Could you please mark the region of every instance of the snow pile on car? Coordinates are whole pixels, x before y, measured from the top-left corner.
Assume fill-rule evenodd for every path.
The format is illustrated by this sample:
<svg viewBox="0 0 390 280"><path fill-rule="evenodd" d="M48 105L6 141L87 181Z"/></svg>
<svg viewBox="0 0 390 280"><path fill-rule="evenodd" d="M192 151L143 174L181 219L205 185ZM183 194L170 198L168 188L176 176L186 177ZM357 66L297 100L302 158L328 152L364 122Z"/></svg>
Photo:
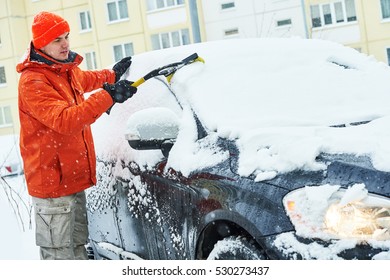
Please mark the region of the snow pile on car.
<svg viewBox="0 0 390 280"><path fill-rule="evenodd" d="M215 150L216 138L211 138L200 145L196 140L196 127L187 112L194 111L213 137L223 137L236 141L240 152L238 173L243 176L253 176L258 181L271 179L279 174L299 169L306 170L320 170L326 167L315 160L320 153L348 153L369 156L375 168L390 172L390 130L386 129L390 126L390 70L388 66L351 48L327 41L294 38L290 39L244 39L209 42L150 52L134 56L128 80L136 80L154 68L179 60L194 52L204 59L205 63L194 63L179 70L173 77L169 87L164 77L150 80L140 86L137 94L125 103L115 105L110 116L105 116L93 126L99 156L103 158L122 158L126 161L135 161L142 167L152 166L162 159L161 151L136 151L130 148L124 138L126 120L135 112L150 107L167 107L181 118L181 129L186 129L188 133L180 133L170 155L167 167L171 167L187 175L195 170L214 165L218 162L226 159L226 155Z"/></svg>

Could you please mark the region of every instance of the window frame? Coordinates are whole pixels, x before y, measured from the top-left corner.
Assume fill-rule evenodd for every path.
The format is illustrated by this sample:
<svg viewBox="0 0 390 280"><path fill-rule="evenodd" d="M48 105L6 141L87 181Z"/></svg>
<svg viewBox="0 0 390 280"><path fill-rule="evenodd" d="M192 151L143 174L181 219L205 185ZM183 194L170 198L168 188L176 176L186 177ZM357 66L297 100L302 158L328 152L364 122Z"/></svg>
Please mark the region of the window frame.
<svg viewBox="0 0 390 280"><path fill-rule="evenodd" d="M134 45L132 42L128 42L128 43L117 44L112 46L113 55L113 59L114 63L118 62L119 61L123 58L126 57L135 55L134 54ZM116 47L120 47L121 53L121 57L118 57L116 51ZM130 48L130 52L127 52L126 44L127 46L128 44Z"/></svg>
<svg viewBox="0 0 390 280"><path fill-rule="evenodd" d="M5 66L1 65L0 66L0 87L3 87L7 85L6 71ZM4 73L1 73L2 72Z"/></svg>
<svg viewBox="0 0 390 280"><path fill-rule="evenodd" d="M13 126L12 113L11 106L9 105L5 105L7 106L0 106L0 128L8 127ZM5 111L5 109L9 109L9 116L7 116L7 114Z"/></svg>
<svg viewBox="0 0 390 280"><path fill-rule="evenodd" d="M292 18L284 18L286 19L281 19L275 20L276 29L277 28L284 28L291 27L292 25ZM279 24L283 22L287 22L284 24Z"/></svg>
<svg viewBox="0 0 390 280"><path fill-rule="evenodd" d="M390 0L380 0L380 4L381 16L383 21L390 21ZM387 17L384 16L383 3L382 5L383 1L387 1L389 5L389 6L388 10L389 9L388 13L389 13Z"/></svg>
<svg viewBox="0 0 390 280"><path fill-rule="evenodd" d="M87 70L96 70L97 68L96 52L95 51L91 51L89 52L85 52L84 54L86 66Z"/></svg>
<svg viewBox="0 0 390 280"><path fill-rule="evenodd" d="M236 8L235 1L227 1L220 3L220 10L223 11L227 11L234 10ZM233 5L231 6L226 6L228 5Z"/></svg>
<svg viewBox="0 0 390 280"><path fill-rule="evenodd" d="M389 67L390 65L390 47L387 47L386 50L387 58Z"/></svg>
<svg viewBox="0 0 390 280"><path fill-rule="evenodd" d="M346 15L345 8L343 4L343 1L338 1L333 3L334 14L335 24L346 22L345 19L346 21ZM337 10L336 7L337 4L341 4L342 20L338 20L338 15L340 15Z"/></svg>
<svg viewBox="0 0 390 280"><path fill-rule="evenodd" d="M356 4L354 0L338 0L336 1L318 4L310 5L310 9L311 27L314 29L326 28L326 27L338 25L342 24L357 23ZM353 1L353 10L347 9L347 1ZM349 14L353 12L354 16L350 17ZM329 9L327 12L325 15L325 9ZM313 17L315 14L316 16L318 12L318 17ZM341 6L342 11L339 10ZM342 15L342 18L339 16Z"/></svg>
<svg viewBox="0 0 390 280"><path fill-rule="evenodd" d="M129 15L128 6L127 0L107 0L106 3L106 7L108 23L115 23L129 20L130 19ZM114 19L111 19L111 15L109 6L110 4L114 4L115 6L115 16L118 18ZM120 2L122 2L126 4L126 8L125 10L120 8ZM126 17L121 17L121 12L124 11L126 12Z"/></svg>
<svg viewBox="0 0 390 280"><path fill-rule="evenodd" d="M79 20L80 32L90 32L92 30L92 26L91 15L89 10L85 11L79 12ZM84 30L83 25L82 14L86 15L85 16L85 20L84 25L85 23L86 27Z"/></svg>
<svg viewBox="0 0 390 280"><path fill-rule="evenodd" d="M147 7L147 11L150 12L160 10L168 9L178 7L185 5L185 2L186 0L147 0L147 4L146 2ZM162 1L162 5L163 6L159 7L158 2L160 2ZM173 1L173 4L169 4L169 2L168 1L172 2Z"/></svg>
<svg viewBox="0 0 390 280"><path fill-rule="evenodd" d="M151 39L152 49L155 50L169 48L191 44L190 34L189 29L185 28L184 29L180 29L167 32L163 32L154 34L151 35ZM179 44L174 44L174 38L176 32L177 34L178 32ZM168 45L164 47L164 45L168 42L164 41L164 37L165 37L169 40L169 44ZM158 47L160 48L156 48L156 43L155 39L158 39Z"/></svg>
<svg viewBox="0 0 390 280"><path fill-rule="evenodd" d="M240 35L240 29L237 27L233 27L235 28L228 28L223 30L223 32L224 38L228 38L239 37Z"/></svg>

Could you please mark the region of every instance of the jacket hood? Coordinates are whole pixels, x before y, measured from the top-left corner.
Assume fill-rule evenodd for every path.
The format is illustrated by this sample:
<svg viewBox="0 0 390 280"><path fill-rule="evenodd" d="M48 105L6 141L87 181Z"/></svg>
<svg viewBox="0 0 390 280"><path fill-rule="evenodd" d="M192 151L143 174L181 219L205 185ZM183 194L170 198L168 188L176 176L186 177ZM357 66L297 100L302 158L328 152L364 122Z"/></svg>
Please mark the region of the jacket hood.
<svg viewBox="0 0 390 280"><path fill-rule="evenodd" d="M39 50L35 49L32 43L30 43L30 46L26 52L21 62L16 65L16 70L19 74L28 68L50 68L54 71L60 73L68 70L78 66L82 62L83 58L75 52L71 51L70 50L68 59L64 61L60 61L53 58L47 55Z"/></svg>

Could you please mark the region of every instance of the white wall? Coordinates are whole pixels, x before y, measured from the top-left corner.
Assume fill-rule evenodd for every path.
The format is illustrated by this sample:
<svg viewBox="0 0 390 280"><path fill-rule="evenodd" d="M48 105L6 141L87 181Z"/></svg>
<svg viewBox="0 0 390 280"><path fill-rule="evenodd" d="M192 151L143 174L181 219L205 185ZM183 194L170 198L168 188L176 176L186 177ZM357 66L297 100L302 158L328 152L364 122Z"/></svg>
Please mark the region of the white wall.
<svg viewBox="0 0 390 280"><path fill-rule="evenodd" d="M227 38L224 31L235 28L239 30L239 34L231 37L245 38L252 37L289 37L294 36L307 37L305 28L303 10L301 5L303 1L299 0L202 0L205 23L205 27L207 40L218 40ZM292 24L288 26L278 27L276 23L279 20L284 20L291 19ZM221 10L221 4L235 2L235 7L227 10Z"/></svg>
<svg viewBox="0 0 390 280"><path fill-rule="evenodd" d="M354 23L350 24L349 23L342 26L338 25L337 27L328 27L313 29L312 34L312 38L319 39L328 40L336 42L343 44L352 44L361 41L361 37L360 30L358 23Z"/></svg>
<svg viewBox="0 0 390 280"><path fill-rule="evenodd" d="M165 10L167 11L160 11L156 13L150 12L147 15L147 23L149 28L152 29L157 29L178 24L183 24L187 23L187 16L186 12L185 7L181 7L183 8L169 9Z"/></svg>

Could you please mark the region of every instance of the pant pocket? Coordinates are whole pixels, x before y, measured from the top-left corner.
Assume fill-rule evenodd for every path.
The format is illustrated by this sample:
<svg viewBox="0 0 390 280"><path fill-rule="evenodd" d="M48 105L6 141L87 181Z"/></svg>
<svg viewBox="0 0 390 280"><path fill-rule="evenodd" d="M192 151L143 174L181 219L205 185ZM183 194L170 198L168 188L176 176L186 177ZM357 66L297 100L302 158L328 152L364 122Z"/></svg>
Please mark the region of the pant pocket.
<svg viewBox="0 0 390 280"><path fill-rule="evenodd" d="M59 206L53 207L41 206L37 205L36 214L36 245L42 247L52 248L67 247L71 244L71 224L72 215L70 206Z"/></svg>

